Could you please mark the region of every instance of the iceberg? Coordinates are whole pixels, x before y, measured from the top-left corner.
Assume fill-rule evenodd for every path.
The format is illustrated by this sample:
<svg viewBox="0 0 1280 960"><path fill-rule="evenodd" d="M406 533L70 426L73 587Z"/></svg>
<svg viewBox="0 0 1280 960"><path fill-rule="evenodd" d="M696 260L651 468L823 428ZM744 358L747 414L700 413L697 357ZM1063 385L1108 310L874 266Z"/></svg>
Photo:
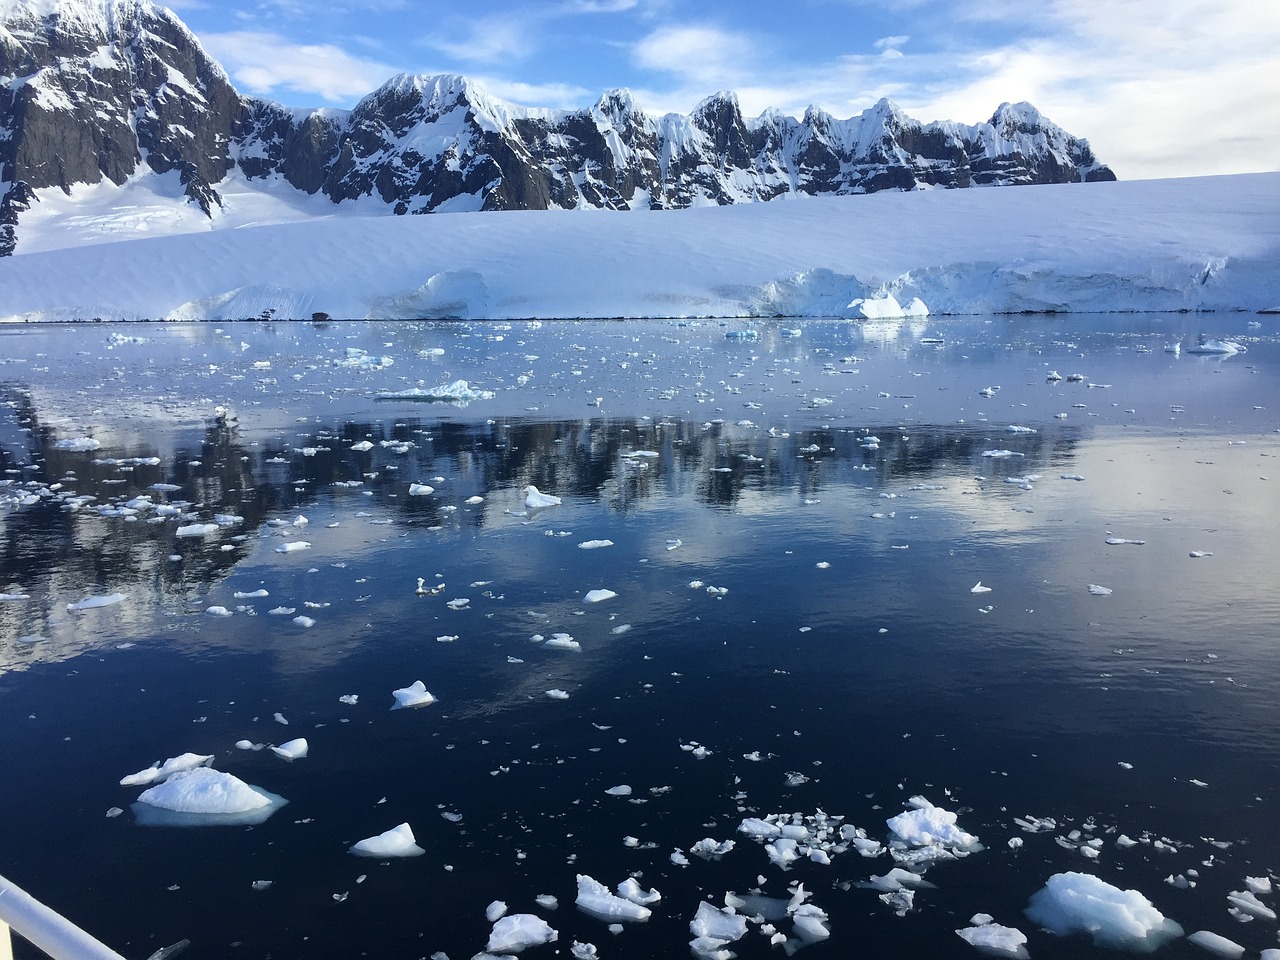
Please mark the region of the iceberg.
<svg viewBox="0 0 1280 960"><path fill-rule="evenodd" d="M351 846L349 852L358 856L377 858L413 857L423 855L427 851L418 846L410 825L406 822L378 835L361 840Z"/></svg>
<svg viewBox="0 0 1280 960"><path fill-rule="evenodd" d="M230 774L201 766L192 769L176 772L163 782L144 791L132 806L139 823L146 825L173 826L253 824L263 822L287 802L283 798L251 785Z"/></svg>
<svg viewBox="0 0 1280 960"><path fill-rule="evenodd" d="M485 950L491 954L517 953L529 947L555 942L558 938L558 932L538 916L528 914L515 914L498 919L494 924Z"/></svg>
<svg viewBox="0 0 1280 960"><path fill-rule="evenodd" d="M419 680L404 688L394 690L393 695L395 702L391 709L400 709L422 707L436 702L436 698L426 689L424 683Z"/></svg>
<svg viewBox="0 0 1280 960"><path fill-rule="evenodd" d="M580 874L577 877L578 890L576 904L581 911L607 922L623 921L634 922L645 921L651 916L652 910L611 893L606 886L588 875Z"/></svg>
<svg viewBox="0 0 1280 960"><path fill-rule="evenodd" d="M380 401L405 401L448 404L460 407L467 407L472 401L492 399L496 396L495 392L473 388L466 380L460 379L432 388L411 388L401 391L385 391L377 394L376 399Z"/></svg>
<svg viewBox="0 0 1280 960"><path fill-rule="evenodd" d="M535 486L531 484L525 487L525 507L530 510L541 509L561 505L562 501L560 497L543 493Z"/></svg>
<svg viewBox="0 0 1280 960"><path fill-rule="evenodd" d="M1033 895L1025 912L1028 918L1050 933L1060 936L1088 933L1096 946L1148 952L1168 940L1182 935L1182 928L1175 922L1166 918L1149 900L1136 890L1122 890L1092 875L1066 871L1050 877L1043 888Z"/></svg>

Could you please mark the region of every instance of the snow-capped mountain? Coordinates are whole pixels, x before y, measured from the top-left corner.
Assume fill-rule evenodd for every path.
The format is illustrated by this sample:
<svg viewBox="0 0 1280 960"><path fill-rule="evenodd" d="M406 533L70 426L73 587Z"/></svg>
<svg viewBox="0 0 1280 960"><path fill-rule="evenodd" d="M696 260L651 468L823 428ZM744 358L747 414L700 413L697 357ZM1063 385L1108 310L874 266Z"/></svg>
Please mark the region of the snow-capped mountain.
<svg viewBox="0 0 1280 960"><path fill-rule="evenodd" d="M885 99L854 119L839 120L812 106L801 120L772 111L750 120L729 91L710 96L689 115L647 116L624 89L606 92L589 110L557 111L517 106L497 99L463 77L400 75L363 99L353 110L300 111L241 94L175 14L146 0L0 0L0 155L0 255L14 252L22 216L46 189L155 175L175 178L184 199L216 218L221 201L217 185L236 169L247 181L282 182L307 194L322 194L336 204L372 196L396 214L442 211L571 208L660 209L769 200L785 194L855 194L877 190L1114 180L1084 140L1071 136L1027 104L1004 104L983 124L918 123Z"/></svg>

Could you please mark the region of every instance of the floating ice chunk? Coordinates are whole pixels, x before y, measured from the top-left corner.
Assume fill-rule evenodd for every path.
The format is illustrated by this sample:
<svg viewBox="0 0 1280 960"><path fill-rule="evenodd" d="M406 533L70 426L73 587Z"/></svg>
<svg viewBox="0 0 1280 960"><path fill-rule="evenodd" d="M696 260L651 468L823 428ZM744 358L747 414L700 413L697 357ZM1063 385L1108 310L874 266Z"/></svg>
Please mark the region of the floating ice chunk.
<svg viewBox="0 0 1280 960"><path fill-rule="evenodd" d="M1085 478L1081 475L1077 474L1063 474L1059 477L1064 480L1068 480L1080 482L1083 482Z"/></svg>
<svg viewBox="0 0 1280 960"><path fill-rule="evenodd" d="M956 930L957 935L973 946L984 955L1001 958L1014 958L1014 960L1028 960L1030 955L1025 946L1027 939L1023 933L1015 928L989 922L978 925Z"/></svg>
<svg viewBox="0 0 1280 960"><path fill-rule="evenodd" d="M397 392L382 392L377 395L377 400L403 400L433 403L446 403L458 406L467 406L471 401L493 399L496 394L491 391L472 388L468 381L461 379L432 388L413 388Z"/></svg>
<svg viewBox="0 0 1280 960"><path fill-rule="evenodd" d="M71 438L60 440L53 445L54 449L77 452L87 452L97 450L102 446L101 442L93 438L83 437L78 438Z"/></svg>
<svg viewBox="0 0 1280 960"><path fill-rule="evenodd" d="M949 848L970 848L978 844L978 838L962 830L956 825L957 815L953 812L937 807L921 796L914 796L908 801L913 808L887 820L888 828L907 845L923 847L937 845Z"/></svg>
<svg viewBox="0 0 1280 960"><path fill-rule="evenodd" d="M982 594L991 592L992 588L983 585L981 581L978 581L970 591L973 594Z"/></svg>
<svg viewBox="0 0 1280 960"><path fill-rule="evenodd" d="M231 617L233 612L224 606L216 605L209 607L204 611L206 615L213 617Z"/></svg>
<svg viewBox="0 0 1280 960"><path fill-rule="evenodd" d="M619 883L616 888L618 895L631 902L643 906L648 906L661 900L661 894L655 889L651 888L647 891L643 890L638 881L633 876Z"/></svg>
<svg viewBox="0 0 1280 960"><path fill-rule="evenodd" d="M350 847L349 852L358 856L378 858L411 857L423 855L426 851L417 845L411 826L406 822L378 835L361 840Z"/></svg>
<svg viewBox="0 0 1280 960"><path fill-rule="evenodd" d="M311 548L311 543L304 541L291 541L280 545L275 548L275 552L282 553L291 553L306 550Z"/></svg>
<svg viewBox="0 0 1280 960"><path fill-rule="evenodd" d="M565 700L569 699L569 694L562 689L554 688L545 691L547 697L558 700Z"/></svg>
<svg viewBox="0 0 1280 960"><path fill-rule="evenodd" d="M361 452L367 452L373 448L373 442L366 440L365 440L354 443L350 448L352 451Z"/></svg>
<svg viewBox="0 0 1280 960"><path fill-rule="evenodd" d="M1088 584L1088 591L1091 595L1100 596L1109 596L1113 594L1113 590L1107 587L1095 584Z"/></svg>
<svg viewBox="0 0 1280 960"><path fill-rule="evenodd" d="M705 759L714 752L694 740L687 744L682 743L679 745L681 750L692 754L696 759L701 760Z"/></svg>
<svg viewBox="0 0 1280 960"><path fill-rule="evenodd" d="M1245 886L1252 894L1267 894L1272 892L1273 886L1270 877L1266 876L1260 877L1245 877Z"/></svg>
<svg viewBox="0 0 1280 960"><path fill-rule="evenodd" d="M31 595L18 593L14 594L0 593L0 602L13 602L29 600Z"/></svg>
<svg viewBox="0 0 1280 960"><path fill-rule="evenodd" d="M1104 541L1109 545L1144 545L1146 541L1139 539L1130 539L1114 537L1109 537Z"/></svg>
<svg viewBox="0 0 1280 960"><path fill-rule="evenodd" d="M1190 558L1201 558L1212 557L1214 553L1210 552L1197 550L1194 550L1189 553Z"/></svg>
<svg viewBox="0 0 1280 960"><path fill-rule="evenodd" d="M731 840L718 842L711 838L705 838L692 845L689 852L706 860L717 860L731 852L735 846L735 842Z"/></svg>
<svg viewBox="0 0 1280 960"><path fill-rule="evenodd" d="M265 598L269 596L269 592L265 589L261 589L251 592L237 592L233 595L235 599L254 599Z"/></svg>
<svg viewBox="0 0 1280 960"><path fill-rule="evenodd" d="M580 643L567 633L554 633L550 639L546 640L544 646L548 648L571 650L577 651L581 649Z"/></svg>
<svg viewBox="0 0 1280 960"><path fill-rule="evenodd" d="M624 797L632 794L632 787L628 785L618 785L605 790L605 793L612 796Z"/></svg>
<svg viewBox="0 0 1280 960"><path fill-rule="evenodd" d="M614 546L614 542L607 539L599 539L582 542L578 545L579 549L590 550L605 548Z"/></svg>
<svg viewBox="0 0 1280 960"><path fill-rule="evenodd" d="M263 822L285 802L282 798L250 785L231 775L204 766L176 773L163 782L144 791L132 807L139 822L145 825L185 825L246 824Z"/></svg>
<svg viewBox="0 0 1280 960"><path fill-rule="evenodd" d="M508 910L508 906L504 901L494 900L486 909L485 917L488 922L492 923L505 916Z"/></svg>
<svg viewBox="0 0 1280 960"><path fill-rule="evenodd" d="M1097 946L1144 951L1153 950L1165 941L1182 935L1182 928L1164 916L1137 890L1122 890L1094 876L1075 872L1065 872L1050 877L1045 886L1033 895L1025 912L1028 918L1047 931L1059 936L1088 933Z"/></svg>
<svg viewBox="0 0 1280 960"><path fill-rule="evenodd" d="M290 616L296 612L296 608L280 606L269 610L267 614L274 616Z"/></svg>
<svg viewBox="0 0 1280 960"><path fill-rule="evenodd" d="M925 880L918 874L895 866L884 875L880 876L874 875L860 886L884 892L891 892L904 889L910 889L925 888L932 889L935 885Z"/></svg>
<svg viewBox="0 0 1280 960"><path fill-rule="evenodd" d="M559 905L558 899L554 896L546 894L542 894L535 897L535 902L544 909L551 910L557 910Z"/></svg>
<svg viewBox="0 0 1280 960"><path fill-rule="evenodd" d="M1197 354L1230 356L1240 352L1245 352L1246 348L1234 341L1201 337L1197 342L1186 348L1188 353Z"/></svg>
<svg viewBox="0 0 1280 960"><path fill-rule="evenodd" d="M1187 941L1205 950L1218 956L1230 958L1239 958L1243 956L1246 948L1223 936L1207 931L1201 930L1189 935Z"/></svg>
<svg viewBox="0 0 1280 960"><path fill-rule="evenodd" d="M220 529L219 525L215 523L198 523L181 526L179 526L175 532L176 537L187 538L203 537Z"/></svg>
<svg viewBox="0 0 1280 960"><path fill-rule="evenodd" d="M697 938L714 938L722 943L735 942L747 934L747 918L725 908L719 909L704 900L699 903L696 915L689 925L690 932Z"/></svg>
<svg viewBox="0 0 1280 960"><path fill-rule="evenodd" d="M435 488L427 484L419 483L410 483L408 490L410 496L426 496L435 493Z"/></svg>
<svg viewBox="0 0 1280 960"><path fill-rule="evenodd" d="M358 701L358 695L354 694L349 694L347 695L342 695L338 698L341 703L348 705L355 705Z"/></svg>
<svg viewBox="0 0 1280 960"><path fill-rule="evenodd" d="M1035 428L1017 425L1010 425L1006 427L1006 432L1012 434L1034 434L1038 432Z"/></svg>
<svg viewBox="0 0 1280 960"><path fill-rule="evenodd" d="M562 501L560 497L540 492L535 485L528 485L525 489L525 499L524 503L526 508L532 510L547 508L561 505Z"/></svg>
<svg viewBox="0 0 1280 960"><path fill-rule="evenodd" d="M1227 896L1228 902L1236 909L1250 916L1275 922L1277 918L1276 912L1262 903L1252 891L1232 891Z"/></svg>
<svg viewBox="0 0 1280 960"><path fill-rule="evenodd" d="M485 950L491 954L517 953L529 947L555 942L558 938L558 932L538 916L528 914L516 914L504 917L495 922Z"/></svg>
<svg viewBox="0 0 1280 960"><path fill-rule="evenodd" d="M608 589L595 589L588 592L583 598L583 602L591 604L602 602L617 597L617 593Z"/></svg>
<svg viewBox="0 0 1280 960"><path fill-rule="evenodd" d="M421 707L436 702L436 698L431 693L427 691L423 682L419 680L405 688L394 690L393 695L395 702L391 709L400 709Z"/></svg>
<svg viewBox="0 0 1280 960"><path fill-rule="evenodd" d="M271 747L272 752L283 759L291 761L307 757L309 746L306 738L297 738L280 745Z"/></svg>
<svg viewBox="0 0 1280 960"><path fill-rule="evenodd" d="M295 625L308 629L314 626L317 620L304 615L300 615L293 618L292 621Z"/></svg>
<svg viewBox="0 0 1280 960"><path fill-rule="evenodd" d="M214 759L214 755L199 755L192 753L185 753L123 778L119 781L121 786L146 786L164 780L177 773L211 764Z"/></svg>
<svg viewBox="0 0 1280 960"><path fill-rule="evenodd" d="M1004 449L993 449L982 452L981 456L985 458L998 459L1004 459L1016 457L1023 457L1024 454Z"/></svg>
<svg viewBox="0 0 1280 960"><path fill-rule="evenodd" d="M578 890L576 904L581 911L607 922L618 921L645 921L653 914L649 908L612 894L607 887L588 875L578 874L577 879Z"/></svg>
<svg viewBox="0 0 1280 960"><path fill-rule="evenodd" d="M121 602L127 599L127 595L120 593L114 593L105 595L89 597L75 603L67 604L67 610L73 612L110 606Z"/></svg>

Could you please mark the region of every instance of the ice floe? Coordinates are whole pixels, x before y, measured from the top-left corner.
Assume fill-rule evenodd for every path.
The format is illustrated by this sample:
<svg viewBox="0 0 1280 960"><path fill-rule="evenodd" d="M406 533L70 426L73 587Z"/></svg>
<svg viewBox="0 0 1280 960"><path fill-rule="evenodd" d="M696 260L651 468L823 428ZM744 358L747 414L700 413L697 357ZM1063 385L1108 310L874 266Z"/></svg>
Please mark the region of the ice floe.
<svg viewBox="0 0 1280 960"><path fill-rule="evenodd" d="M617 593L608 589L594 589L585 594L583 601L584 603L593 604L602 602L617 597Z"/></svg>
<svg viewBox="0 0 1280 960"><path fill-rule="evenodd" d="M420 679L404 688L394 690L392 694L395 701L391 709L400 709L415 708L429 705L436 702L436 698L426 689L424 684Z"/></svg>
<svg viewBox="0 0 1280 960"><path fill-rule="evenodd" d="M560 497L543 493L535 486L531 484L525 487L525 507L530 510L543 509L561 505L562 501Z"/></svg>
<svg viewBox="0 0 1280 960"><path fill-rule="evenodd" d="M1092 875L1076 872L1065 872L1051 876L1044 886L1032 896L1026 911L1028 918L1045 930L1059 936L1087 933L1097 946L1126 950L1150 951L1168 940L1181 936L1183 931L1177 923L1167 918L1144 896L1136 890L1122 890Z"/></svg>
<svg viewBox="0 0 1280 960"><path fill-rule="evenodd" d="M214 755L200 755L192 753L185 753L161 763L157 763L146 769L122 778L119 782L121 786L145 786L164 780L177 773L209 765L214 761Z"/></svg>
<svg viewBox="0 0 1280 960"><path fill-rule="evenodd" d="M416 839L409 824L405 822L380 834L358 841L349 848L350 853L359 856L384 859L393 858L415 857L423 855L426 851L416 843Z"/></svg>
<svg viewBox="0 0 1280 960"><path fill-rule="evenodd" d="M66 610L73 612L100 608L115 605L127 599L127 595L120 593L112 593L107 595L91 596L77 602L67 604Z"/></svg>
<svg viewBox="0 0 1280 960"><path fill-rule="evenodd" d="M554 942L558 939L558 932L544 920L532 914L514 914L502 917L495 922L485 949L491 954L519 953L527 948Z"/></svg>
<svg viewBox="0 0 1280 960"><path fill-rule="evenodd" d="M652 911L646 907L614 894L603 884L588 875L580 874L577 877L578 892L575 902L579 909L590 915L607 922L622 921L632 922L645 921L652 915Z"/></svg>
<svg viewBox="0 0 1280 960"><path fill-rule="evenodd" d="M308 741L304 738L296 738L280 745L271 747L272 752L277 756L290 761L305 758L309 750Z"/></svg>
<svg viewBox="0 0 1280 960"><path fill-rule="evenodd" d="M980 920L985 921L969 927L955 930L958 935L984 955L999 958L1011 958L1011 960L1027 960L1031 956L1026 948L1027 937L1018 929L994 923L988 916L971 918L971 923Z"/></svg>
<svg viewBox="0 0 1280 960"><path fill-rule="evenodd" d="M251 785L230 774L201 766L173 774L163 782L145 790L132 807L139 823L146 825L175 826L250 824L263 822L285 803L283 798Z"/></svg>

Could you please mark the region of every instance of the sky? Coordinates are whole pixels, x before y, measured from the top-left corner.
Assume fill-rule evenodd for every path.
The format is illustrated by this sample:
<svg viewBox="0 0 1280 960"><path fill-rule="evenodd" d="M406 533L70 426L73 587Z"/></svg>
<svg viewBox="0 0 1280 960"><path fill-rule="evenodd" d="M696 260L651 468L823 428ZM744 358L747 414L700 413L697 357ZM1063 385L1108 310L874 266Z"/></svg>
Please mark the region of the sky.
<svg viewBox="0 0 1280 960"><path fill-rule="evenodd" d="M295 107L350 107L396 73L463 74L497 97L525 106L576 109L590 107L606 89L625 87L649 114L689 113L701 100L721 90L735 91L746 117L773 107L798 117L812 103L841 119L857 115L885 96L917 120L986 121L1002 102L1030 101L1053 122L1090 142L1097 156L1125 180L1280 170L1280 2L1273 0L776 0L335 0L168 0L173 8L228 71L238 89Z"/></svg>

